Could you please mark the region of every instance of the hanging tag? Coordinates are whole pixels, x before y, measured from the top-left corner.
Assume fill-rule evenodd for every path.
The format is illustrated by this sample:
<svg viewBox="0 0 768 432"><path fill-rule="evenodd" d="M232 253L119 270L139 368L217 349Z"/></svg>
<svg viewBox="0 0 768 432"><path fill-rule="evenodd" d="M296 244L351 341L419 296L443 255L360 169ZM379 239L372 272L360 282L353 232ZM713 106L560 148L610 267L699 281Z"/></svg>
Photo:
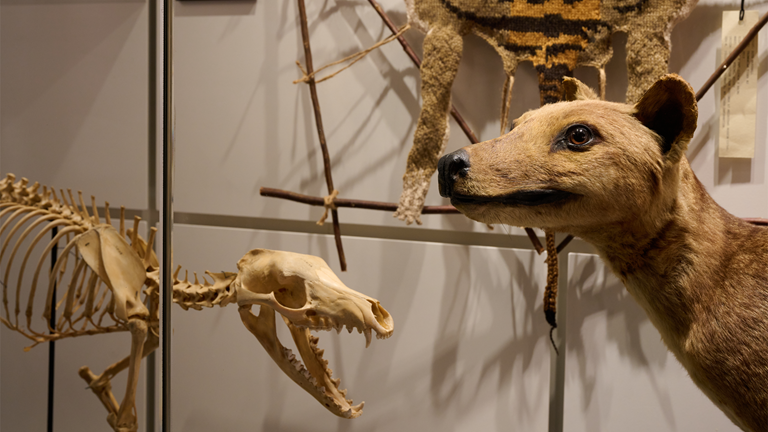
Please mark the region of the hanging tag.
<svg viewBox="0 0 768 432"><path fill-rule="evenodd" d="M725 72L721 78L719 152L719 157L736 158L754 158L756 119L757 89L757 39L755 37ZM747 33L757 22L759 18L759 11L745 11L743 20L739 20L740 11L724 11L723 15L722 28L722 55L725 59L744 38Z"/></svg>

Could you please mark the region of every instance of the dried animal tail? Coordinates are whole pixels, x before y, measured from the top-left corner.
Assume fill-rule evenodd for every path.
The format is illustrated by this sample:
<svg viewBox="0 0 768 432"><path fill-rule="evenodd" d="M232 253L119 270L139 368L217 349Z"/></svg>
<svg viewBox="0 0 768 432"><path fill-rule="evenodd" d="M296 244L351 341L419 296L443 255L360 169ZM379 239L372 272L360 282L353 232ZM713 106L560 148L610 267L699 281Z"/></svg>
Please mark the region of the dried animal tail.
<svg viewBox="0 0 768 432"><path fill-rule="evenodd" d="M555 242L555 231L545 231L547 256L546 260L547 266L547 280L544 297L543 307L546 320L551 325L550 334L550 339L553 347L559 356L559 351L555 344L553 337L553 332L557 325L556 319L558 279L558 254Z"/></svg>

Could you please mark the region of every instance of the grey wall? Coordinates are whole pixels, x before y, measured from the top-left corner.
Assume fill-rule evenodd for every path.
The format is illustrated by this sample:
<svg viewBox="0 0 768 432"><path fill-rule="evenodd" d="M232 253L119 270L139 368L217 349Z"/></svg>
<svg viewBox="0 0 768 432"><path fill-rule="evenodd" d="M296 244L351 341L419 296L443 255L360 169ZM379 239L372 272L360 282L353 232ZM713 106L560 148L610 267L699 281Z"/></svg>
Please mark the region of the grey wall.
<svg viewBox="0 0 768 432"><path fill-rule="evenodd" d="M102 206L105 199L114 207L123 205L131 209L148 208L148 105L149 49L148 4L142 1L3 1L0 8L0 171L59 188L82 190L86 196L95 195ZM58 342L55 375L54 431L106 430L106 411L77 374L79 367L87 365L97 374L129 353L131 336L119 333ZM45 431L46 417L48 346L43 344L26 353L22 350L31 342L3 326L0 336L0 431ZM142 374L138 404L143 429L145 382ZM115 379L113 390L120 399L126 383L122 374ZM42 325L42 309L36 307L35 317Z"/></svg>

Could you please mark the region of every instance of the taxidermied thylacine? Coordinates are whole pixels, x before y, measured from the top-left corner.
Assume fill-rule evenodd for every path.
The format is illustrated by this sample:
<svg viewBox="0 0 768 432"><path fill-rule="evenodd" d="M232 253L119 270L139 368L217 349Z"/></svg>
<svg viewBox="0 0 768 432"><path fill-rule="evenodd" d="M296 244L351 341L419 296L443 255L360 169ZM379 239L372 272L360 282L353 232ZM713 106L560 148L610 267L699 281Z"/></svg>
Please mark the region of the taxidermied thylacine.
<svg viewBox="0 0 768 432"><path fill-rule="evenodd" d="M464 215L481 222L534 227L573 234L594 245L600 255L647 314L671 352L687 370L693 381L734 423L746 431L761 432L768 429L768 228L754 225L732 215L716 204L692 171L684 154L696 128L697 106L692 88L677 75L670 74L657 81L634 106L597 100L593 91L575 79L565 79L565 102L551 104L529 112L517 119L511 132L497 139L466 147L441 158L439 172L440 190Z"/></svg>

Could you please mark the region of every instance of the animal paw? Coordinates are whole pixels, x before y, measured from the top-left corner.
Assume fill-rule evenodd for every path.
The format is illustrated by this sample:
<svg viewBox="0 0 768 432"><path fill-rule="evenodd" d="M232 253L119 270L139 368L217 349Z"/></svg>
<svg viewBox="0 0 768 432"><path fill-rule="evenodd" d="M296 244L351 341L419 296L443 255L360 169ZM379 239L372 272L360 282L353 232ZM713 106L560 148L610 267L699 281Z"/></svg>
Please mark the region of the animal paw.
<svg viewBox="0 0 768 432"><path fill-rule="evenodd" d="M420 217L421 207L416 208L410 207L404 207L401 202L396 212L392 215L402 221L405 221L408 226L414 222L418 225L422 224Z"/></svg>

